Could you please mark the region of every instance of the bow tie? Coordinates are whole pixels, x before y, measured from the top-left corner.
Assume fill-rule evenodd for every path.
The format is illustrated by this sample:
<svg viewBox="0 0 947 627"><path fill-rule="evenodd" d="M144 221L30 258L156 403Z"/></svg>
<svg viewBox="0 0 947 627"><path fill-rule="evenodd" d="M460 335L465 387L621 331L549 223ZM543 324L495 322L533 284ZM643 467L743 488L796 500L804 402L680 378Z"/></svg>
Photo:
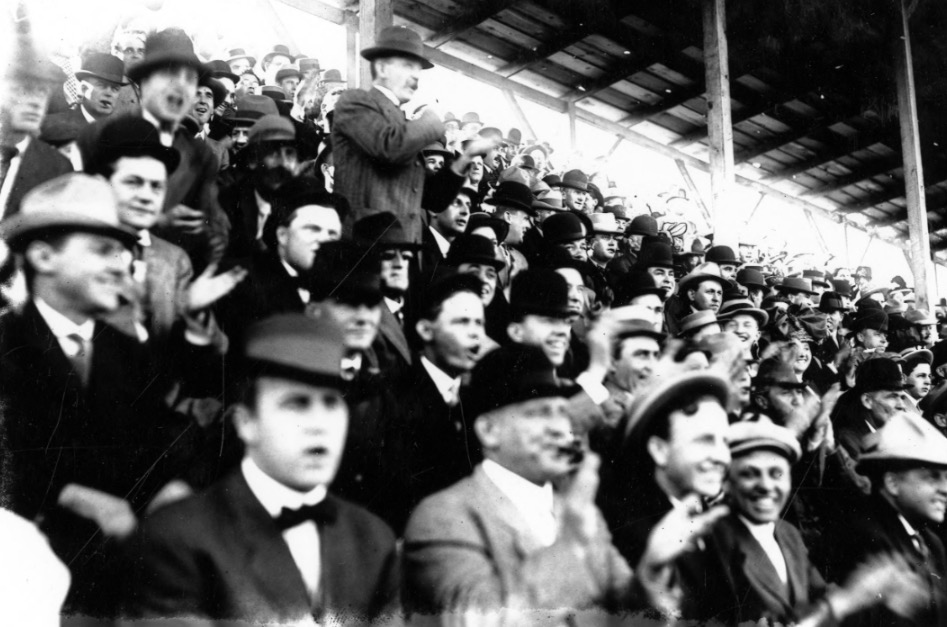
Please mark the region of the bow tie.
<svg viewBox="0 0 947 627"><path fill-rule="evenodd" d="M312 521L318 524L332 523L336 519L337 513L337 509L335 505L327 499L313 505L305 505L297 509L282 508L281 513L274 519L280 530L286 530L299 525L305 522Z"/></svg>

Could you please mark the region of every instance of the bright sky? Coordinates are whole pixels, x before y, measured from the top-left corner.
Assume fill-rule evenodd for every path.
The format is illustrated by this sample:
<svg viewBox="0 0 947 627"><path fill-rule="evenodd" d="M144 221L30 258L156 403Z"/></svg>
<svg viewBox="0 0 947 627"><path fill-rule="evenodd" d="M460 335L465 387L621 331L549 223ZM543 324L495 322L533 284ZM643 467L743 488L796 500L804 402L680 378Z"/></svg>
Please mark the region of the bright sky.
<svg viewBox="0 0 947 627"><path fill-rule="evenodd" d="M345 29L273 0L26 0L39 42L49 50L70 49L96 42L104 51L117 24L139 15L156 26L181 26L195 37L198 52L206 59L220 58L226 48L242 46L258 52L258 58L275 43L287 43L291 49L318 58L323 69L336 68L346 75ZM792 252L811 253L819 264L833 254L829 267L872 265L877 277L886 279L898 274L913 282L902 251L877 239L870 243L866 233L849 228L847 236L842 226L817 217L825 247L801 211L769 197L753 212L761 196L743 188L737 188L728 207L738 225L754 214L744 233L755 240ZM648 202L653 209L660 210L670 190L684 189L690 199L694 199L673 161L624 141L604 165L604 170L635 203ZM445 106L459 117L467 111L477 111L486 124L506 131L517 124L515 115L500 91L442 68L435 68L424 73L421 88L433 92ZM615 142L614 136L580 122L576 128L581 154L570 154L568 117L522 99L521 106L536 132L556 149L553 159L558 166L591 168L596 159L607 154ZM692 169L691 174L701 197L710 204L710 176ZM938 268L937 282L941 292L947 295L947 269ZM14 0L0 0L0 6L6 5L10 14ZM737 233L724 241L736 245Z"/></svg>

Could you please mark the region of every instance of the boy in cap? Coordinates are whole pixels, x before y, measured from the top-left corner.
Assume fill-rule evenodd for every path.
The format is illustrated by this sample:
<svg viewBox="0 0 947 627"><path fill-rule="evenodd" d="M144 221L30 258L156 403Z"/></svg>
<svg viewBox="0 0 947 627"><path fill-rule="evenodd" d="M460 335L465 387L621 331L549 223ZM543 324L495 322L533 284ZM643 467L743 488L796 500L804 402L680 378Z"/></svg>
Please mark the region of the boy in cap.
<svg viewBox="0 0 947 627"><path fill-rule="evenodd" d="M245 449L241 466L203 493L160 510L144 523L137 539L136 574L128 603L133 616L155 619L180 618L297 624L338 620L365 622L388 616L397 609L398 565L393 532L377 517L329 492L343 453L350 418L340 367L345 349L342 329L328 320L289 314L268 319L250 328L240 355L242 364L237 383L238 401L233 410L234 427Z"/></svg>

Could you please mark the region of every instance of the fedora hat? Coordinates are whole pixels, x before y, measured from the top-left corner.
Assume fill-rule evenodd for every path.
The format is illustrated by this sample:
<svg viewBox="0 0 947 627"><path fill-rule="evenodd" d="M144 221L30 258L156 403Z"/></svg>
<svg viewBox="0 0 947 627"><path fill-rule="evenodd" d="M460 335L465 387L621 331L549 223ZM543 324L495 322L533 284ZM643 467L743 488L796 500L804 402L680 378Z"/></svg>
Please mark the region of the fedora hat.
<svg viewBox="0 0 947 627"><path fill-rule="evenodd" d="M852 291L852 286L847 280L841 279L833 279L831 282L832 291L846 297L851 298L853 294Z"/></svg>
<svg viewBox="0 0 947 627"><path fill-rule="evenodd" d="M561 187L575 189L579 191L588 192L589 178L585 173L577 169L573 169L563 174L560 184Z"/></svg>
<svg viewBox="0 0 947 627"><path fill-rule="evenodd" d="M212 74L209 70L208 66L205 65L206 72L199 75L198 85L202 87L206 87L211 90L214 107L219 106L228 95L228 91L224 84L212 76Z"/></svg>
<svg viewBox="0 0 947 627"><path fill-rule="evenodd" d="M626 235L658 236L658 227L656 219L649 214L642 214L633 218L630 223L625 232Z"/></svg>
<svg viewBox="0 0 947 627"><path fill-rule="evenodd" d="M247 53L246 49L237 47L239 48L233 48L228 51L227 56L228 57L226 61L228 64L238 60L245 59L249 61L251 66L256 65L256 58Z"/></svg>
<svg viewBox="0 0 947 627"><path fill-rule="evenodd" d="M273 48L264 55L261 62L263 64L267 64L274 56L281 55L293 60L293 56L287 46L283 44L275 44Z"/></svg>
<svg viewBox="0 0 947 627"><path fill-rule="evenodd" d="M878 431L866 435L863 441L862 451L855 468L860 472L871 467L882 467L890 463L912 462L924 466L947 467L947 438L930 423L912 412L900 412L891 417Z"/></svg>
<svg viewBox="0 0 947 627"><path fill-rule="evenodd" d="M886 332L888 328L888 316L882 309L873 307L865 307L855 312L852 318L850 328L855 332L869 329L881 332Z"/></svg>
<svg viewBox="0 0 947 627"><path fill-rule="evenodd" d="M739 298L741 299L726 300L721 306L717 313L717 319L721 321L731 319L739 315L746 315L755 318L760 328L765 327L769 320L769 315L764 310L754 307L753 303L747 299Z"/></svg>
<svg viewBox="0 0 947 627"><path fill-rule="evenodd" d="M719 320L712 310L700 310L692 313L686 316L681 320L681 324L678 336L683 337L689 336L701 329L714 324L719 324Z"/></svg>
<svg viewBox="0 0 947 627"><path fill-rule="evenodd" d="M423 148L421 153L425 156L429 154L441 155L446 158L450 158L454 156L452 151L447 150L442 141L435 141Z"/></svg>
<svg viewBox="0 0 947 627"><path fill-rule="evenodd" d="M452 267L458 267L462 264L467 263L493 266L497 271L506 266L506 262L498 257L496 249L488 239L478 235L474 235L465 233L456 238L451 244L444 262Z"/></svg>
<svg viewBox="0 0 947 627"><path fill-rule="evenodd" d="M634 266L635 267L645 270L652 267L673 268L674 264L672 249L669 243L658 239L643 242Z"/></svg>
<svg viewBox="0 0 947 627"><path fill-rule="evenodd" d="M915 309L905 312L904 317L907 321L913 325L920 326L937 325L939 322L936 317L926 310L922 309Z"/></svg>
<svg viewBox="0 0 947 627"><path fill-rule="evenodd" d="M468 222L465 233L471 233L483 227L489 227L495 232L498 243L503 243L508 235L509 229L509 223L492 215L481 211L473 212L469 215Z"/></svg>
<svg viewBox="0 0 947 627"><path fill-rule="evenodd" d="M41 127L40 139L45 142L55 147L59 147L76 140L84 129L89 125L85 118L81 116L77 117L72 115L59 115L53 114L45 118Z"/></svg>
<svg viewBox="0 0 947 627"><path fill-rule="evenodd" d="M596 234L622 235L623 233L617 222L615 215L611 213L594 213L589 216L592 223L592 233Z"/></svg>
<svg viewBox="0 0 947 627"><path fill-rule="evenodd" d="M305 75L306 74L313 71L318 73L321 70L319 61L317 58L307 57L298 57L296 61L300 72Z"/></svg>
<svg viewBox="0 0 947 627"><path fill-rule="evenodd" d="M299 69L294 68L290 67L281 69L276 73L275 80L278 84L279 83L286 79L293 78L302 79L302 74Z"/></svg>
<svg viewBox="0 0 947 627"><path fill-rule="evenodd" d="M837 311L843 312L847 310L843 303L842 298L837 292L827 291L822 294L818 307L818 310L825 313L831 313Z"/></svg>
<svg viewBox="0 0 947 627"><path fill-rule="evenodd" d="M183 66L192 68L199 76L205 69L194 52L193 42L182 29L170 28L149 35L145 42L145 52L144 57L139 63L128 70L128 77L137 83L141 83L142 79L156 71L175 66Z"/></svg>
<svg viewBox="0 0 947 627"><path fill-rule="evenodd" d="M718 265L742 265L742 261L735 254L731 247L723 245L717 245L710 248L706 253L705 257L707 262L712 262Z"/></svg>
<svg viewBox="0 0 947 627"><path fill-rule="evenodd" d="M541 348L530 345L512 343L487 353L472 370L470 385L473 408L471 414L475 417L500 408L540 398L573 396L580 388L573 385L562 385L555 373L555 369Z"/></svg>
<svg viewBox="0 0 947 627"><path fill-rule="evenodd" d="M628 411L625 435L626 441L644 436L650 432L650 427L655 419L668 419L667 413L672 406L679 405L681 399L696 399L706 395L713 396L725 409L729 403L730 391L730 383L719 375L703 371L692 371L678 376L665 378L645 392L637 396Z"/></svg>
<svg viewBox="0 0 947 627"><path fill-rule="evenodd" d="M239 82L239 77L230 70L230 67L226 61L221 60L211 60L205 64L205 71L210 74L213 78L226 78L235 83Z"/></svg>
<svg viewBox="0 0 947 627"><path fill-rule="evenodd" d="M0 237L6 240L11 249L20 250L32 240L31 236L52 230L88 232L101 234L117 239L130 248L138 239L138 233L119 222L117 201L111 186L101 178L81 173L68 173L45 182L32 189L23 199L19 212L0 221Z"/></svg>
<svg viewBox="0 0 947 627"><path fill-rule="evenodd" d="M856 372L855 385L853 389L859 393L887 390L901 391L908 387L899 363L893 359L886 357L874 357L866 360L860 364Z"/></svg>
<svg viewBox="0 0 947 627"><path fill-rule="evenodd" d="M82 59L82 68L74 73L76 78L81 81L91 77L98 78L114 84L123 85L129 84L124 75L124 65L123 61L114 55L97 52L93 52L88 54Z"/></svg>
<svg viewBox="0 0 947 627"><path fill-rule="evenodd" d="M802 278L810 280L812 285L820 285L827 289L831 288L831 284L826 277L824 272L817 270L811 269L803 271Z"/></svg>
<svg viewBox="0 0 947 627"><path fill-rule="evenodd" d="M802 453L800 445L794 433L785 427L774 424L768 416L761 416L758 420L750 421L741 421L734 423L730 426L727 440L730 448L731 456L735 458L760 450L769 450L777 452L787 458L791 465L800 458Z"/></svg>
<svg viewBox="0 0 947 627"><path fill-rule="evenodd" d="M806 389L809 385L797 377L792 367L788 362L777 355L765 359L760 362L757 373L752 382L754 389L760 390L771 386L789 389Z"/></svg>
<svg viewBox="0 0 947 627"><path fill-rule="evenodd" d="M503 181L497 187L492 197L484 200L483 202L501 208L505 207L522 210L531 215L535 214L532 208L533 197L527 185L514 181Z"/></svg>
<svg viewBox="0 0 947 627"><path fill-rule="evenodd" d="M392 26L383 29L377 38L374 46L361 50L361 56L369 61L379 58L395 56L402 56L417 59L421 64L423 69L428 69L434 66L426 57L423 43L420 37L415 31L403 26Z"/></svg>
<svg viewBox="0 0 947 627"><path fill-rule="evenodd" d="M235 100L233 119L236 122L242 122L248 124L253 124L261 118L267 115L279 115L275 102L270 98L260 95L254 95L250 94Z"/></svg>
<svg viewBox="0 0 947 627"><path fill-rule="evenodd" d="M277 376L340 388L344 383L342 373L342 361L346 353L343 329L329 315L310 316L299 313L288 313L272 316L254 324L247 330L239 354L247 366L265 373L269 376Z"/></svg>
<svg viewBox="0 0 947 627"><path fill-rule="evenodd" d="M761 271L751 268L741 268L736 275L736 282L745 287L750 288L757 288L765 290L768 287Z"/></svg>
<svg viewBox="0 0 947 627"><path fill-rule="evenodd" d="M381 265L379 256L371 254L369 250L353 241L342 241L322 242L308 276L311 300L315 302L333 299L346 304L376 306L382 302L381 279Z"/></svg>
<svg viewBox="0 0 947 627"><path fill-rule="evenodd" d="M561 187L562 181L560 176L555 174L550 174L541 179L551 188L557 188Z"/></svg>
<svg viewBox="0 0 947 627"><path fill-rule="evenodd" d="M482 124L479 114L475 112L468 112L462 115L461 122L461 126L468 124Z"/></svg>
<svg viewBox="0 0 947 627"><path fill-rule="evenodd" d="M679 294L686 294L687 289L694 289L698 287L701 282L710 280L715 281L720 284L722 291L727 288L729 282L722 277L720 269L716 263L710 262L706 262L699 265L681 279L679 283Z"/></svg>
<svg viewBox="0 0 947 627"><path fill-rule="evenodd" d="M579 217L573 213L567 211L554 214L545 219L542 224L544 242L553 245L585 239L589 234Z"/></svg>
<svg viewBox="0 0 947 627"><path fill-rule="evenodd" d="M160 143L157 129L149 122L142 118L133 116L115 116L108 119L103 126L93 152L90 167L99 173L104 172L107 166L122 157L151 157L163 163L169 175L174 172L180 161L179 151L173 147L167 147Z"/></svg>
<svg viewBox="0 0 947 627"><path fill-rule="evenodd" d="M512 165L515 165L517 167L533 171L537 171L534 158L529 155L517 155L512 161Z"/></svg>
<svg viewBox="0 0 947 627"><path fill-rule="evenodd" d="M352 239L358 244L368 249L382 250L395 248L409 250L419 250L423 245L409 240L401 222L397 216L390 212L379 212L367 216L355 222L352 228Z"/></svg>
<svg viewBox="0 0 947 627"><path fill-rule="evenodd" d="M615 288L615 298L612 306L616 308L630 305L632 300L641 296L648 295L655 295L664 300L665 296L664 289L656 286L654 279L646 270L632 268L629 272L622 276Z"/></svg>
<svg viewBox="0 0 947 627"><path fill-rule="evenodd" d="M563 199L561 193L555 190L549 192L541 198L534 199L532 203L532 208L535 210L548 210L558 212L564 212L568 210L563 207Z"/></svg>
<svg viewBox="0 0 947 627"><path fill-rule="evenodd" d="M255 122L249 131L247 144L248 146L258 144L265 142L295 142L296 138L295 128L291 121L281 116L269 114L262 117Z"/></svg>
<svg viewBox="0 0 947 627"><path fill-rule="evenodd" d="M777 291L788 293L795 293L799 292L811 295L815 295L817 292L812 289L812 285L809 279L798 277L785 277L780 284L776 286Z"/></svg>
<svg viewBox="0 0 947 627"><path fill-rule="evenodd" d="M340 221L344 223L349 211L348 201L340 195L327 192L323 184L314 177L306 175L299 175L291 179L279 187L272 202L272 215L275 220L268 220L267 224L275 222L274 226L286 219L296 210L302 207L312 205L333 209L338 213Z"/></svg>
<svg viewBox="0 0 947 627"><path fill-rule="evenodd" d="M517 274L512 281L510 296L510 307L515 315L537 315L558 318L567 318L571 315L568 304L569 298L569 287L565 279L556 270L541 268L531 268Z"/></svg>
<svg viewBox="0 0 947 627"><path fill-rule="evenodd" d="M639 305L625 305L627 306L614 307L611 311L612 317L616 322L615 339L619 340L634 337L648 337L660 342L666 340L666 335L656 329L655 316L649 309Z"/></svg>
<svg viewBox="0 0 947 627"><path fill-rule="evenodd" d="M501 131L497 128L493 127L483 127L478 131L478 135L483 138L492 139L499 143L503 140L503 136Z"/></svg>
<svg viewBox="0 0 947 627"><path fill-rule="evenodd" d="M286 100L286 92L282 87L274 85L264 85L261 89L261 94L272 99L277 103Z"/></svg>

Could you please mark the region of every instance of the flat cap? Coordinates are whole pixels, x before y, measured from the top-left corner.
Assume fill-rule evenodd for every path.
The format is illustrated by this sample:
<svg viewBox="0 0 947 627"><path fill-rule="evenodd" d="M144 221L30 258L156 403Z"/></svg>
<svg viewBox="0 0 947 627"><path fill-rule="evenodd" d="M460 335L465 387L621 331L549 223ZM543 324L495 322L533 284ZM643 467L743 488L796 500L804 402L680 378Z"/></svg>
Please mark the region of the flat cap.
<svg viewBox="0 0 947 627"><path fill-rule="evenodd" d="M762 416L758 421L743 421L732 424L729 429L728 438L731 456L736 458L758 450L770 450L775 451L787 458L791 464L796 462L801 456L801 448L797 439L789 429L775 424L766 416Z"/></svg>

